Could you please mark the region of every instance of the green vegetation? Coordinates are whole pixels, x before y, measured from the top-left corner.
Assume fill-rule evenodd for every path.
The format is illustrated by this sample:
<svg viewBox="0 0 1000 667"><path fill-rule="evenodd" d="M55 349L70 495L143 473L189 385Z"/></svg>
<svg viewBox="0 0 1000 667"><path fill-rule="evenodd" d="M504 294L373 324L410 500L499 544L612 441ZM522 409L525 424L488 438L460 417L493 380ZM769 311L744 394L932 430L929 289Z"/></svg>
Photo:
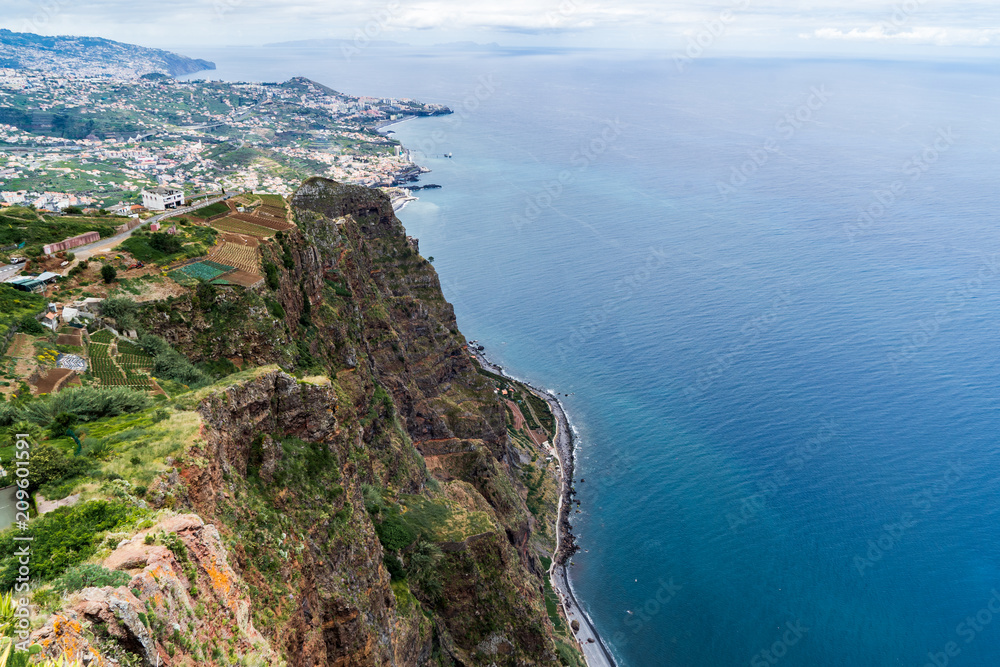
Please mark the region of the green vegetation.
<svg viewBox="0 0 1000 667"><path fill-rule="evenodd" d="M183 259L191 259L204 256L215 243L217 232L211 227L192 225L182 225L174 235L164 232L151 232L144 230L138 230L122 243L121 247L139 261L146 263L166 264Z"/></svg>
<svg viewBox="0 0 1000 667"><path fill-rule="evenodd" d="M132 577L126 572L109 570L98 564L86 563L68 569L65 573L53 581L53 589L65 594L89 587L99 587L108 586L117 587L127 584Z"/></svg>
<svg viewBox="0 0 1000 667"><path fill-rule="evenodd" d="M137 412L146 409L151 404L151 400L147 394L122 387L109 388L87 387L71 387L57 393L39 397L21 405L8 403L0 405L0 427L7 426L20 421L26 421L46 428L61 414L73 415L76 424L105 417Z"/></svg>
<svg viewBox="0 0 1000 667"><path fill-rule="evenodd" d="M162 377L191 387L200 386L208 383L208 378L183 355L170 346L163 338L152 334L142 334L138 340L138 345L144 353L153 359L153 373L155 377Z"/></svg>
<svg viewBox="0 0 1000 667"><path fill-rule="evenodd" d="M24 247L17 252L31 257L40 254L44 245L61 241L91 231L97 231L103 239L116 233L116 227L124 223L128 219L111 216L100 217L64 216L44 216L31 209L20 207L9 207L2 210L0 214L0 246L4 246L24 243Z"/></svg>
<svg viewBox="0 0 1000 667"><path fill-rule="evenodd" d="M234 267L210 260L193 263L171 271L169 275L178 283L185 284L190 286L196 284L200 281L211 281L233 270Z"/></svg>
<svg viewBox="0 0 1000 667"><path fill-rule="evenodd" d="M104 264L101 269L101 276L104 282L109 284L115 281L117 277L117 271L113 265L109 264Z"/></svg>
<svg viewBox="0 0 1000 667"><path fill-rule="evenodd" d="M102 500L96 500L69 507L59 508L32 521L32 576L39 581L47 581L63 573L70 567L85 561L96 552L103 532L119 529L142 517L145 512L133 506ZM18 561L14 554L21 543L14 540L16 533L15 529L6 529L0 536L0 589L9 590L13 585L17 576Z"/></svg>
<svg viewBox="0 0 1000 667"><path fill-rule="evenodd" d="M5 336L12 324L26 322L26 317L34 321L34 315L42 311L47 303L46 299L42 296L20 291L8 285L0 284L0 337Z"/></svg>
<svg viewBox="0 0 1000 667"><path fill-rule="evenodd" d="M274 291L280 287L280 280L278 268L274 263L268 261L264 261L263 266L265 273L265 281L268 288Z"/></svg>
<svg viewBox="0 0 1000 667"><path fill-rule="evenodd" d="M202 218L207 218L228 213L230 210L228 206L225 202L220 201L193 211L190 215Z"/></svg>

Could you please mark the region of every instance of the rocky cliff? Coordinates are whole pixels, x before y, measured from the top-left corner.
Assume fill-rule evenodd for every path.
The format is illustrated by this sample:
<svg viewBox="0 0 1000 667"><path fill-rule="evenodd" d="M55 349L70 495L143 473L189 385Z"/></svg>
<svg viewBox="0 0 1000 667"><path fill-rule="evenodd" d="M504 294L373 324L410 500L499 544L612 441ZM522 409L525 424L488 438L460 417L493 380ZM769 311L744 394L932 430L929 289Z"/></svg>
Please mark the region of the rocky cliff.
<svg viewBox="0 0 1000 667"><path fill-rule="evenodd" d="M376 191L312 178L290 200L297 226L263 249L274 279L261 293L202 285L185 296L144 307L143 328L159 334L194 361L226 359L243 370L214 385L173 398L165 425L185 424L184 436L156 422L145 446L166 453L148 485L124 471L114 483L118 498L133 501L149 517L112 539L98 556L105 569L127 573L127 585L84 588L64 596L37 635L52 655L68 650L104 664L122 654L141 664L221 663L363 666L578 664L575 651L556 633L545 605L544 569L539 558L539 528L551 535L554 517L525 504L551 473L523 437L512 442L505 407L492 380L476 370L434 272L394 215L388 198Z"/></svg>

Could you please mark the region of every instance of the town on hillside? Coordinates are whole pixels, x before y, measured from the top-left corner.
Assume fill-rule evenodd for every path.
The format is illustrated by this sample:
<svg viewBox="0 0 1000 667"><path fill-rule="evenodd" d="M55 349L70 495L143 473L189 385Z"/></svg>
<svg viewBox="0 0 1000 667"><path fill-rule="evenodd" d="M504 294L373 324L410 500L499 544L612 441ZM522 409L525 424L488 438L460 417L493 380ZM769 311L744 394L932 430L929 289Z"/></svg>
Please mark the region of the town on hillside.
<svg viewBox="0 0 1000 667"><path fill-rule="evenodd" d="M179 80L142 62L114 68L57 67L36 58L26 66L0 68L0 280L2 363L1 393L7 397L55 392L72 385L128 386L168 395L171 381L153 376L153 357L103 304L126 299L138 303L168 299L202 283L221 289L261 289L269 277L261 246L282 250L281 234L295 226L285 199L305 178L316 175L386 191L396 206L413 198L403 186L422 173L399 143L378 129L408 117L452 113L446 107L409 100L350 96L301 77L280 83Z"/></svg>

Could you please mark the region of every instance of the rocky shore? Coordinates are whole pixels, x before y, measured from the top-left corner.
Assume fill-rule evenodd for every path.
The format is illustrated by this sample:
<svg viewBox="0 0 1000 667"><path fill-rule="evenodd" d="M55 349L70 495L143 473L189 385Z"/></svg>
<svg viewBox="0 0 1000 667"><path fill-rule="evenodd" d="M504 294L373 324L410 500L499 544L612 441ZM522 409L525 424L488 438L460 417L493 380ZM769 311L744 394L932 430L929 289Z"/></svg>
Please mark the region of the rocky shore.
<svg viewBox="0 0 1000 667"><path fill-rule="evenodd" d="M616 667L615 661L598 633L591 620L581 607L570 584L568 570L572 564L570 559L579 549L573 532L570 517L574 497L576 493L573 483L575 466L575 447L573 431L563 406L555 395L505 373L503 368L491 362L481 350L470 350L483 368L526 386L547 403L556 420L557 426L554 447L560 466L560 496L557 523L557 544L549 574L551 583L559 598L569 622L579 621L579 628L575 633L585 657L588 667Z"/></svg>

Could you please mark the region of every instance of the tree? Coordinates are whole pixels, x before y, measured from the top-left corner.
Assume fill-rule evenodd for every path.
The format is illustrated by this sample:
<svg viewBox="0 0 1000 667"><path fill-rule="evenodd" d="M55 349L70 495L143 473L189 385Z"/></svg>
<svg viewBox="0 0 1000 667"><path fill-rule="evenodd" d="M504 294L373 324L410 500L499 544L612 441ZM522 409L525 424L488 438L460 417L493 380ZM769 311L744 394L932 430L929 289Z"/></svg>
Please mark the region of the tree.
<svg viewBox="0 0 1000 667"><path fill-rule="evenodd" d="M181 251L182 247L181 240L167 233L157 232L150 234L148 242L150 247L166 255L174 254Z"/></svg>
<svg viewBox="0 0 1000 667"><path fill-rule="evenodd" d="M117 270L113 266L109 264L102 265L101 274L102 278L104 282L109 284L115 281L117 277Z"/></svg>

